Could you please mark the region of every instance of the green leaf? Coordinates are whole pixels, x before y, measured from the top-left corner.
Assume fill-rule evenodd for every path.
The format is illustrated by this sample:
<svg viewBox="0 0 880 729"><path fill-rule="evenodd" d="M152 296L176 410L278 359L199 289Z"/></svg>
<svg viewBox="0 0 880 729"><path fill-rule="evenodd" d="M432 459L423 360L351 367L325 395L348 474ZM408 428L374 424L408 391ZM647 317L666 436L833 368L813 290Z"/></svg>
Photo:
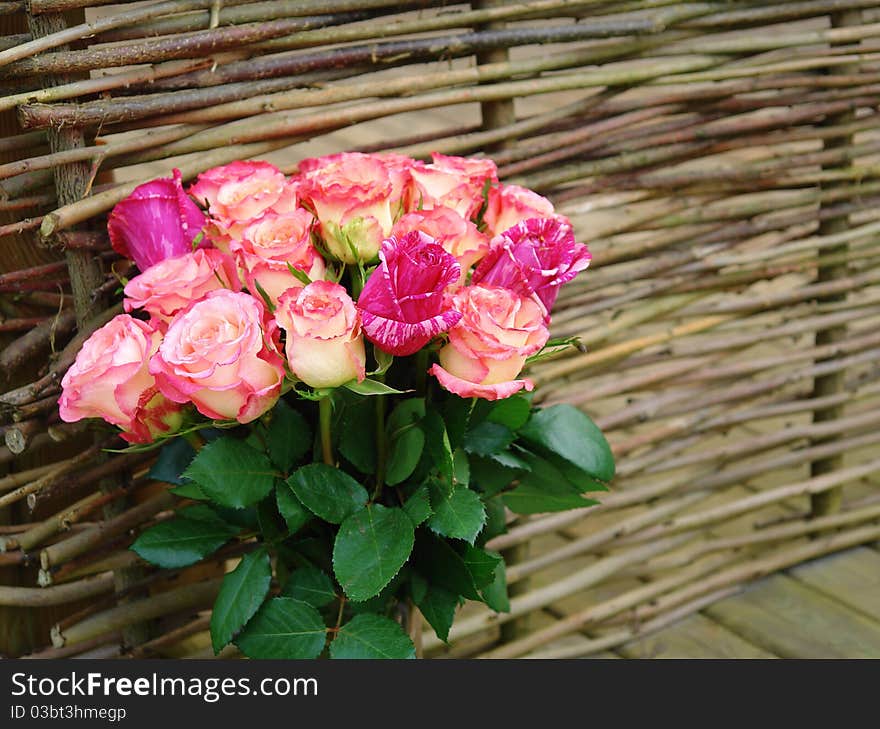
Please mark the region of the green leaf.
<svg viewBox="0 0 880 729"><path fill-rule="evenodd" d="M374 433L376 414L376 402L367 398L356 398L357 402L346 403L339 424L339 452L363 474L375 474L377 464L376 453L376 443Z"/></svg>
<svg viewBox="0 0 880 729"><path fill-rule="evenodd" d="M288 531L286 521L281 515L277 507L276 498L271 495L257 504L255 509L256 513L258 527L264 542L275 544L285 539L288 535Z"/></svg>
<svg viewBox="0 0 880 729"><path fill-rule="evenodd" d="M510 605L507 588L505 563L497 553L491 552L487 553L498 557L499 561L494 571L494 578L492 582L481 590L482 599L488 607L496 612L510 612Z"/></svg>
<svg viewBox="0 0 880 729"><path fill-rule="evenodd" d="M514 441L514 434L508 427L487 420L477 425L465 434L463 446L466 452L485 457L505 450Z"/></svg>
<svg viewBox="0 0 880 729"><path fill-rule="evenodd" d="M424 398L411 398L400 401L389 415L386 422L386 430L388 435L389 441L394 439L400 431L418 423L425 415L426 410Z"/></svg>
<svg viewBox="0 0 880 729"><path fill-rule="evenodd" d="M187 482L180 477L195 456L195 451L184 438L174 438L161 448L156 462L147 474L149 478L183 487Z"/></svg>
<svg viewBox="0 0 880 729"><path fill-rule="evenodd" d="M490 412L487 418L489 422L500 424L505 426L514 432L525 425L530 416L531 410L531 405L528 399L521 396L515 395L498 401Z"/></svg>
<svg viewBox="0 0 880 729"><path fill-rule="evenodd" d="M425 445L425 434L419 427L413 426L407 429L400 431L398 436L391 442L385 480L388 485L392 486L403 482L412 474L419 462Z"/></svg>
<svg viewBox="0 0 880 729"><path fill-rule="evenodd" d="M503 501L503 497L499 496L495 496L484 501L484 505L487 513L487 519L484 528L479 537L479 542L485 542L507 531L506 509Z"/></svg>
<svg viewBox="0 0 880 729"><path fill-rule="evenodd" d="M336 537L333 554L334 571L337 579L351 600L364 601L379 593L397 573L407 560L412 550L414 541L414 528L411 520L402 509L387 508L377 504L373 504L349 516L341 525Z"/></svg>
<svg viewBox="0 0 880 729"><path fill-rule="evenodd" d="M268 293L256 279L254 279L254 284L260 297L263 301L267 309L271 313L275 313L276 305Z"/></svg>
<svg viewBox="0 0 880 729"><path fill-rule="evenodd" d="M347 382L342 386L347 389L358 394L367 396L403 394L410 391L404 391L395 389L377 380L366 378L361 382L354 380Z"/></svg>
<svg viewBox="0 0 880 729"><path fill-rule="evenodd" d="M289 472L299 460L311 450L312 444L312 435L311 430L304 417L281 399L270 413L270 420L267 427L266 440L269 457L278 468L285 472Z"/></svg>
<svg viewBox="0 0 880 729"><path fill-rule="evenodd" d="M286 481L297 497L310 511L324 520L334 524L339 524L352 514L363 508L368 498L366 490L348 474L332 466L321 463L313 463L299 469Z"/></svg>
<svg viewBox="0 0 880 729"><path fill-rule="evenodd" d="M334 601L337 596L332 582L329 576L318 568L311 566L295 569L291 574L281 594L285 597L290 597L307 603L316 608L324 607Z"/></svg>
<svg viewBox="0 0 880 729"><path fill-rule="evenodd" d="M210 625L210 632L215 655L231 641L235 634L253 617L268 593L272 575L268 553L265 548L260 548L244 556L236 568L225 576L213 608Z"/></svg>
<svg viewBox="0 0 880 729"><path fill-rule="evenodd" d="M183 475L194 480L210 499L223 506L241 508L258 502L272 490L277 473L267 455L234 438L221 437L203 446Z"/></svg>
<svg viewBox="0 0 880 729"><path fill-rule="evenodd" d="M431 585L417 604L422 614L442 641L446 642L454 620L455 612L458 606L458 599L457 595L439 586Z"/></svg>
<svg viewBox="0 0 880 729"><path fill-rule="evenodd" d="M427 485L421 485L412 493L403 506L403 510L407 513L414 525L418 526L432 515L432 509L430 503L429 491Z"/></svg>
<svg viewBox="0 0 880 729"><path fill-rule="evenodd" d="M448 436L453 450L460 447L466 431L470 423L471 414L474 407L474 399L465 399L451 394L442 406L442 413L447 429Z"/></svg>
<svg viewBox="0 0 880 729"><path fill-rule="evenodd" d="M570 405L562 404L536 411L528 422L520 431L520 436L529 442L557 454L598 480L608 482L614 477L614 461L612 452L604 436L592 420L581 411Z"/></svg>
<svg viewBox="0 0 880 729"><path fill-rule="evenodd" d="M472 485L478 486L485 496L491 496L510 486L512 482L521 475L522 470L505 467L493 460L473 456L470 460L470 480Z"/></svg>
<svg viewBox="0 0 880 729"><path fill-rule="evenodd" d="M416 569L428 579L432 586L436 585L468 599L480 600L477 586L471 573L463 558L447 541L428 532L421 532L415 554Z"/></svg>
<svg viewBox="0 0 880 729"><path fill-rule="evenodd" d="M432 500L433 516L428 520L428 525L434 532L447 537L461 539L473 544L477 536L485 523L486 515L482 501L477 494L465 487L458 487L450 495Z"/></svg>
<svg viewBox="0 0 880 729"><path fill-rule="evenodd" d="M452 450L443 419L436 411L432 410L426 413L422 423L426 438L426 450L430 456L432 461L446 482L447 487L450 491L454 483L454 464Z"/></svg>
<svg viewBox="0 0 880 729"><path fill-rule="evenodd" d="M209 498L196 483L190 481L184 483L180 486L170 489L169 492L179 497L197 500L206 500Z"/></svg>
<svg viewBox="0 0 880 729"><path fill-rule="evenodd" d="M383 375L390 367L394 359L393 355L386 352L374 344L372 349L374 358L378 368L366 374L373 375Z"/></svg>
<svg viewBox="0 0 880 729"><path fill-rule="evenodd" d="M494 581L496 568L503 561L499 555L470 545L465 545L464 553L462 555L463 560L471 575L476 586L481 589L486 587Z"/></svg>
<svg viewBox="0 0 880 729"><path fill-rule="evenodd" d="M510 510L520 514L530 514L560 511L594 505L599 502L585 498L575 489L563 481L552 486L530 482L524 482L514 490L503 495L503 501Z"/></svg>
<svg viewBox="0 0 880 729"><path fill-rule="evenodd" d="M287 482L278 483L276 490L276 501L279 512L284 519L288 527L290 534L294 534L306 524L313 516L311 512L304 507Z"/></svg>
<svg viewBox="0 0 880 729"><path fill-rule="evenodd" d="M470 480L470 466L468 457L462 449L456 449L453 454L453 466L455 482L457 486L461 486L468 487Z"/></svg>
<svg viewBox="0 0 880 729"><path fill-rule="evenodd" d="M323 650L326 638L326 628L320 615L314 607L302 601L285 597L280 597L266 601L234 641L244 654L251 658L315 659Z"/></svg>
<svg viewBox="0 0 880 729"><path fill-rule="evenodd" d="M185 513L192 510L185 510L175 518L160 523L144 531L131 546L132 550L145 560L162 568L177 568L194 564L215 551L239 531L237 527L227 524L215 516L213 520L194 518L186 518Z"/></svg>
<svg viewBox="0 0 880 729"><path fill-rule="evenodd" d="M299 269L295 267L288 261L287 263L287 267L290 273L300 282L306 286L313 282L312 281L305 271Z"/></svg>
<svg viewBox="0 0 880 729"><path fill-rule="evenodd" d="M332 659L415 659L415 647L398 623L386 617L373 614L365 613L356 616L340 628L336 637L330 645L330 655Z"/></svg>

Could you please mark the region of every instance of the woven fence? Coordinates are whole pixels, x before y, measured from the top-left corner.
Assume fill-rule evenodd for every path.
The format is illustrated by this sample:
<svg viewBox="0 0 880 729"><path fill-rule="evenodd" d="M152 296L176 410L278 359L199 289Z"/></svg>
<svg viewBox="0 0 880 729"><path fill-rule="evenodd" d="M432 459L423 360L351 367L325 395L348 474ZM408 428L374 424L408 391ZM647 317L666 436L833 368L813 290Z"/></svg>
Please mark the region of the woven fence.
<svg viewBox="0 0 880 729"><path fill-rule="evenodd" d="M269 159L291 173L303 157L348 150L491 155L503 180L529 186L552 199L593 252L593 267L564 290L554 311L554 336L579 336L583 348L535 367L539 402L572 402L597 419L618 458L618 476L599 507L522 519L489 544L507 556L512 610L502 615L466 605L445 645L427 631L421 645L427 656L566 657L600 654L672 623L771 572L880 537L880 2L845 0L677 2L673 0L541 0L460 4L374 0L180 0L112 5L100 0L0 1L0 413L5 440L0 458L0 653L13 656L211 656L207 615L223 574L242 550L235 544L195 567L174 571L149 568L126 548L141 529L171 514L179 502L148 475L155 453L106 454L115 441L93 425L60 423L56 406L61 377L89 333L120 311L118 281L130 272L106 239L106 213L139 183L179 168L186 180L205 168L248 157Z"/></svg>

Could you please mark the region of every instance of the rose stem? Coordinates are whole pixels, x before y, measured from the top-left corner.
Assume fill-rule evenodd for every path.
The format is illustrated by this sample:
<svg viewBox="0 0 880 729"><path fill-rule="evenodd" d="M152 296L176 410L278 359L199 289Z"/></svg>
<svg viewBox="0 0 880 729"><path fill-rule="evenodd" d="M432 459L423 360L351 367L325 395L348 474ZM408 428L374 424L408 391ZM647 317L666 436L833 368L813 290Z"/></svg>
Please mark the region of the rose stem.
<svg viewBox="0 0 880 729"><path fill-rule="evenodd" d="M329 396L322 398L319 402L319 416L323 462L331 466L335 465L332 448L331 429L332 402Z"/></svg>

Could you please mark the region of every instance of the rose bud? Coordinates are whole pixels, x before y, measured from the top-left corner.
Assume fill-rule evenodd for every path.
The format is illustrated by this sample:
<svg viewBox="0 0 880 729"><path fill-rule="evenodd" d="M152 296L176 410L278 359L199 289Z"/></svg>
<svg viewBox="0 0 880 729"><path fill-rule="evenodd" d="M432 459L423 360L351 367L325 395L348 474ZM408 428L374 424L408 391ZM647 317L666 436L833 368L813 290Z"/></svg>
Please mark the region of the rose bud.
<svg viewBox="0 0 880 729"><path fill-rule="evenodd" d="M226 165L210 169L198 176L197 181L189 189L190 194L205 204L212 218L211 225L212 238L217 246L227 250L232 241L239 240L242 232L249 222L269 210L281 213L293 211L297 206L296 185L288 180L278 168L264 161L237 161Z"/></svg>
<svg viewBox="0 0 880 729"><path fill-rule="evenodd" d="M432 153L432 163L415 162L410 171L414 184L412 207L420 207L426 209L443 206L453 209L465 219L471 219L475 217L483 205L483 191L487 182L497 182L497 169L495 163L488 159L466 158Z"/></svg>
<svg viewBox="0 0 880 729"><path fill-rule="evenodd" d="M168 258L179 256L192 251L192 242L205 226L206 220L202 212L183 190L180 171L175 168L173 178L162 178L137 186L133 192L114 207L108 219L108 231L112 247L119 254L133 260L141 271L145 271L150 267Z"/></svg>
<svg viewBox="0 0 880 729"><path fill-rule="evenodd" d="M430 237L416 230L398 239L390 238L384 242L380 254L380 264L372 273L358 299L366 337L383 350L395 356L405 356L415 353L434 337L457 323L461 315L450 306L445 293L447 288L459 280L461 268L457 261Z"/></svg>
<svg viewBox="0 0 880 729"><path fill-rule="evenodd" d="M158 391L154 378L148 371L148 362L159 346L162 335L147 324L124 313L117 316L92 334L85 342L62 380L62 392L59 402L59 415L66 422L74 422L84 418L99 417L121 428L123 439L133 443L149 443L159 436L176 431L182 423L181 407L167 399Z"/></svg>
<svg viewBox="0 0 880 729"><path fill-rule="evenodd" d="M513 226L522 221L531 218L558 218L564 222L569 222L565 217L555 213L553 204L549 200L526 188L515 185L502 185L489 189L487 200L487 207L483 217L486 228L490 236L496 236L503 233Z"/></svg>
<svg viewBox="0 0 880 729"><path fill-rule="evenodd" d="M276 320L287 335L285 348L290 368L294 375L308 385L317 388L337 387L352 380L363 381L365 373L366 354L358 311L344 287L328 281L315 281L301 289L290 289L282 295L275 313Z"/></svg>
<svg viewBox="0 0 880 729"><path fill-rule="evenodd" d="M128 282L124 289L124 308L128 312L141 308L148 312L157 328L164 331L176 313L205 296L208 292L223 288L237 291L241 289L236 266L231 257L216 249L199 249L193 252L159 262Z"/></svg>
<svg viewBox="0 0 880 729"><path fill-rule="evenodd" d="M299 164L301 193L305 201L311 205L319 221L319 230L328 250L335 258L346 263L367 262L375 259L384 238L390 234L393 223L400 213L411 182L400 155L371 155L359 153L344 153L325 157L304 160Z"/></svg>
<svg viewBox="0 0 880 729"><path fill-rule="evenodd" d="M419 231L431 237L459 262L461 271L457 286L464 285L470 268L489 252L490 246L488 237L481 233L473 223L463 218L455 211L447 207L440 206L430 209L407 213L396 222L392 230L392 236L399 239L413 231Z"/></svg>
<svg viewBox="0 0 880 729"><path fill-rule="evenodd" d="M202 414L213 419L235 419L242 423L250 422L271 408L278 399L284 373L281 358L273 347L274 321L267 321L265 308L259 300L246 293L220 289L209 293L176 316L169 326L164 340L150 361L149 370L155 376L158 387L169 399L182 403L191 401Z"/></svg>
<svg viewBox="0 0 880 729"><path fill-rule="evenodd" d="M544 321L542 308L533 300L501 287L479 285L466 287L453 294L454 306L463 314L459 323L449 331L449 343L439 351L440 365L434 364L429 372L435 376L444 388L464 398L475 397L491 400L506 398L523 389L532 390L534 385L529 379L516 379L524 366L527 358L542 348L548 339L549 333Z"/></svg>
<svg viewBox="0 0 880 729"><path fill-rule="evenodd" d="M292 287L301 289L304 284L292 274L288 266L292 266L306 274L312 280L322 279L325 269L324 261L311 243L311 230L315 219L309 212L300 208L288 213L268 212L244 229L240 241L233 243L232 249L239 263L245 272L245 277L249 290L256 296L258 291L257 282L275 304L284 291Z"/></svg>
<svg viewBox="0 0 880 729"><path fill-rule="evenodd" d="M555 219L542 219L535 218L522 221L492 241L492 249L476 268L472 278L473 284L490 284L509 288L524 296L535 296L543 307L548 318L561 286L570 281L581 271L588 267L591 257L586 245L575 242L570 225Z"/></svg>

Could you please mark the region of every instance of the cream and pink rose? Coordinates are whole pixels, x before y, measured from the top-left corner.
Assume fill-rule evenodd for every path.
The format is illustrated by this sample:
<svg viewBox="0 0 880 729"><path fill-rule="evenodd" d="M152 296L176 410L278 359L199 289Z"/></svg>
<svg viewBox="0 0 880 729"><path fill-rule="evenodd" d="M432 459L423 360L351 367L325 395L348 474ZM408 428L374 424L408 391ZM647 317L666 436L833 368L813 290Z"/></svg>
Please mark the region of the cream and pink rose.
<svg viewBox="0 0 880 729"><path fill-rule="evenodd" d="M275 314L276 321L287 333L285 349L290 369L296 377L308 385L317 388L336 387L352 380L362 381L365 376L366 355L359 313L344 287L328 281L315 281L301 289L291 289L283 294Z"/></svg>
<svg viewBox="0 0 880 729"><path fill-rule="evenodd" d="M245 228L239 241L232 244L233 252L243 270L249 290L253 293L258 292L257 282L274 303L289 288L302 288L303 284L290 270L289 265L303 272L312 280L322 279L325 271L324 261L310 241L314 218L306 209L298 208L292 212L284 213L268 212Z"/></svg>
<svg viewBox="0 0 880 729"><path fill-rule="evenodd" d="M288 180L280 170L269 163L261 161L237 161L230 164L210 169L200 174L195 182L189 189L190 194L207 206L211 218L209 227L213 243L226 251L233 241L239 240L242 232L249 222L270 210L281 213L294 210L298 203L296 183Z"/></svg>
<svg viewBox="0 0 880 729"><path fill-rule="evenodd" d="M224 290L212 291L175 317L168 328L164 340L150 361L149 370L155 377L159 388L169 399L182 403L191 401L202 414L213 419L234 419L244 423L250 422L271 408L278 399L284 374L281 358L274 347L274 322L268 319L262 303L247 293Z"/></svg>
<svg viewBox="0 0 880 729"><path fill-rule="evenodd" d="M185 255L166 259L152 266L141 274L131 279L124 288L124 306L127 313L141 308L148 312L158 328L164 331L175 314L211 291L224 288L239 292L241 288L236 266L231 257L216 249L198 249Z"/></svg>
<svg viewBox="0 0 880 729"><path fill-rule="evenodd" d="M453 209L465 219L471 219L476 216L483 204L483 192L487 182L497 182L497 169L495 163L489 159L466 158L432 153L432 163L414 162L410 171L414 184L411 206L426 209L443 206Z"/></svg>
<svg viewBox="0 0 880 729"><path fill-rule="evenodd" d="M161 334L149 325L124 313L117 316L90 336L85 342L62 380L62 394L59 401L59 415L66 422L74 422L84 418L99 417L123 429L122 437L131 443L147 443L159 436L178 430L182 421L181 407L176 403L169 401L158 391L154 377L148 372L148 362L159 346Z"/></svg>
<svg viewBox="0 0 880 729"><path fill-rule="evenodd" d="M531 218L557 218L564 222L568 222L566 218L556 214L553 204L546 198L526 188L516 185L508 185L502 184L489 190L487 200L487 207L483 217L488 234L493 237L503 233L513 226L522 221Z"/></svg>
<svg viewBox="0 0 880 729"><path fill-rule="evenodd" d="M438 243L459 262L461 270L457 286L464 285L470 268L487 254L491 248L489 238L479 231L475 224L466 219L450 208L439 206L433 208L407 213L396 222L392 230L392 236L399 239L414 231L422 232Z"/></svg>
<svg viewBox="0 0 880 729"><path fill-rule="evenodd" d="M348 263L372 261L377 257L383 239L389 235L394 222L402 212L411 182L404 157L397 155L374 155L358 153L344 153L325 157L305 159L300 164L300 193L305 203L310 205L318 219L320 233L329 252L339 260Z"/></svg>
<svg viewBox="0 0 880 729"><path fill-rule="evenodd" d="M490 400L506 398L523 389L533 390L533 383L527 379L517 379L528 357L541 349L549 338L542 307L531 298L524 297L502 287L478 285L461 288L453 297L454 308L463 314L459 323L449 331L449 343L439 351L440 365L434 364L430 370L444 388L462 397L478 397Z"/></svg>

